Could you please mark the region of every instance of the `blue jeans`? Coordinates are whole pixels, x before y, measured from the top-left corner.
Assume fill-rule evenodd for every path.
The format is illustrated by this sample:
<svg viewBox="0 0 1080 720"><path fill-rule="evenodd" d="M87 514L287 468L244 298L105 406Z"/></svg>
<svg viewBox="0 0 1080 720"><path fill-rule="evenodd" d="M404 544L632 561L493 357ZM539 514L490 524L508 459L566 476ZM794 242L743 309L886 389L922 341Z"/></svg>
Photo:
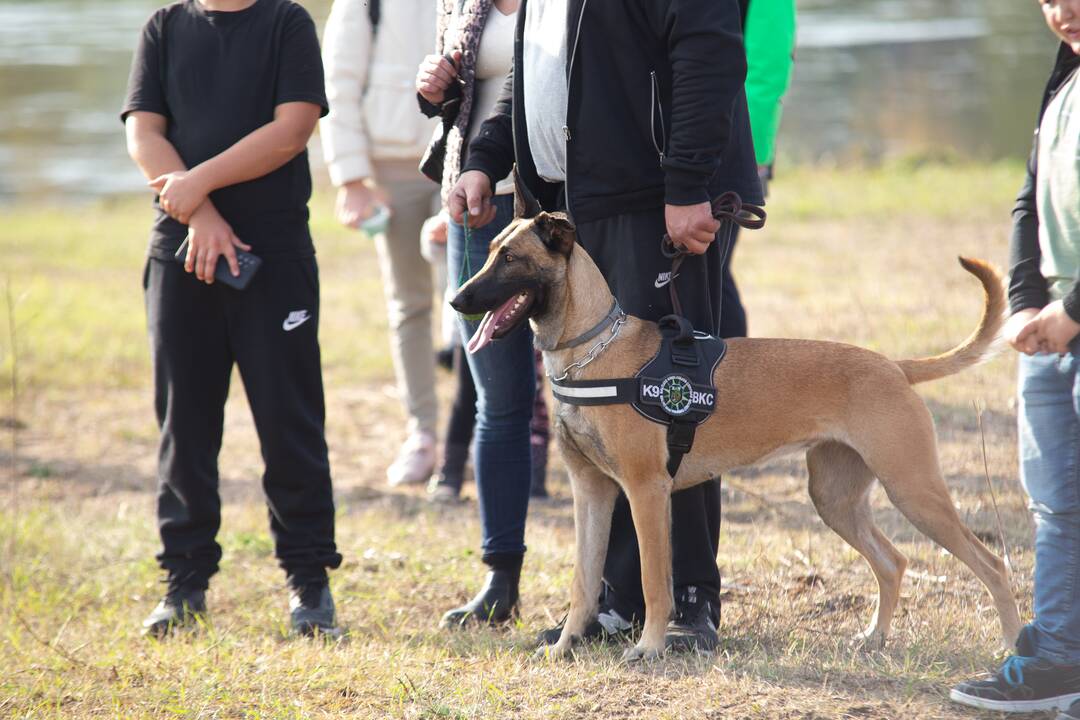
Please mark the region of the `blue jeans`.
<svg viewBox="0 0 1080 720"><path fill-rule="evenodd" d="M506 556L519 556L525 552L524 535L531 475L530 427L536 383L532 332L526 324L468 357L468 362L476 385L477 395L474 470L478 490L482 530L482 547L485 563L494 564ZM490 242L513 220L513 195L499 195L492 200L498 212L495 219L486 226L472 231L468 251L471 275L480 270L486 260ZM465 236L464 227L451 222L448 234L448 283L457 285L462 271ZM467 343L480 322L458 317L463 343Z"/></svg>
<svg viewBox="0 0 1080 720"><path fill-rule="evenodd" d="M1034 602L1035 620L1024 631L1034 648L1034 655L1055 663L1080 664L1080 356L1080 339L1072 344L1072 352L1062 357L1049 354L1020 357L1018 418L1021 477L1036 524Z"/></svg>

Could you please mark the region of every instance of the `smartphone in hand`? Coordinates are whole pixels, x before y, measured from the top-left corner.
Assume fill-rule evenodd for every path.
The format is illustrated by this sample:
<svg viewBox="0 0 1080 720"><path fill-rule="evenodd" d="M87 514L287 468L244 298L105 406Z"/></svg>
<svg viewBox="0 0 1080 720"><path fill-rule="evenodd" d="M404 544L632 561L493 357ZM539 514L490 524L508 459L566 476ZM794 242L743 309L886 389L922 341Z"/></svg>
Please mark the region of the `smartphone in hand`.
<svg viewBox="0 0 1080 720"><path fill-rule="evenodd" d="M224 255L219 256L215 269L214 277L216 281L221 282L238 290L244 290L250 283L262 262L261 258L239 248L235 248L240 274L236 276L232 275L228 262ZM185 264L189 241L185 238L175 255L175 260L181 264Z"/></svg>

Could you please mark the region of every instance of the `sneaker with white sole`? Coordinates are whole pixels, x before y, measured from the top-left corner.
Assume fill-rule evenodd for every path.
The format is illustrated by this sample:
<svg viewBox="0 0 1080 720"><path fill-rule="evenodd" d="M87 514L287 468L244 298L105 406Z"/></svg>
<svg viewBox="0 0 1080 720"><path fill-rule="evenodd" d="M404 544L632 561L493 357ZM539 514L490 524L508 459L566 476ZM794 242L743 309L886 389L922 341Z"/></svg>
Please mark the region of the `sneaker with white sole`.
<svg viewBox="0 0 1080 720"><path fill-rule="evenodd" d="M1003 712L1021 712L1025 713L1069 708L1075 701L1080 700L1080 665L1059 665L1034 657L1015 655L1009 657L997 672L985 678L978 678L961 683L951 690L950 697L953 701L982 709Z"/></svg>
<svg viewBox="0 0 1080 720"><path fill-rule="evenodd" d="M434 472L436 461L436 444L434 436L430 433L424 432L416 432L409 436L401 447L396 458L386 471L387 481L390 486L426 483Z"/></svg>

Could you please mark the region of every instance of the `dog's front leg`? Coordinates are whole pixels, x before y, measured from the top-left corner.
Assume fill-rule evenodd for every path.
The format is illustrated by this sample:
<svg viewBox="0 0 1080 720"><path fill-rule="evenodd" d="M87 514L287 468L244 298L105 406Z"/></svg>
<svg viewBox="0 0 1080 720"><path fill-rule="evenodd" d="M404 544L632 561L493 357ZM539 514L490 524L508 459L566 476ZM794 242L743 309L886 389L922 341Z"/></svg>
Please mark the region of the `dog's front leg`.
<svg viewBox="0 0 1080 720"><path fill-rule="evenodd" d="M574 639L581 637L588 623L596 616L604 563L606 557L613 510L618 488L614 481L581 458L577 463L567 458L574 501L576 545L576 557L569 612L559 640L548 652L550 657L564 657L570 652Z"/></svg>
<svg viewBox="0 0 1080 720"><path fill-rule="evenodd" d="M647 478L625 483L624 488L628 498L639 543L643 594L646 607L646 614L642 635L637 645L625 652L623 660L629 662L657 657L664 652L666 631L673 605L672 588L672 565L670 531L670 503L671 481L666 474L661 478Z"/></svg>

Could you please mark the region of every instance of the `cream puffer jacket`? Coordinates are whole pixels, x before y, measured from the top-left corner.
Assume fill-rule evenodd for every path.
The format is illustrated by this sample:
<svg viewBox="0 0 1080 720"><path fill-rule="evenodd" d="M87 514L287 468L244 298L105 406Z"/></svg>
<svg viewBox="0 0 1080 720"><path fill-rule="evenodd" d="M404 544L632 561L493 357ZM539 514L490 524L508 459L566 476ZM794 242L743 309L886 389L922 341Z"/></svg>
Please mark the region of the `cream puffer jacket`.
<svg viewBox="0 0 1080 720"><path fill-rule="evenodd" d="M423 155L437 121L426 118L419 112L416 99L415 80L419 64L426 55L434 51L437 5L435 0L382 0L378 31L373 33L366 0L334 0L324 33L323 56L330 113L321 121L320 132L324 156L332 181L336 186L372 176L373 164L381 160L419 160Z"/></svg>

